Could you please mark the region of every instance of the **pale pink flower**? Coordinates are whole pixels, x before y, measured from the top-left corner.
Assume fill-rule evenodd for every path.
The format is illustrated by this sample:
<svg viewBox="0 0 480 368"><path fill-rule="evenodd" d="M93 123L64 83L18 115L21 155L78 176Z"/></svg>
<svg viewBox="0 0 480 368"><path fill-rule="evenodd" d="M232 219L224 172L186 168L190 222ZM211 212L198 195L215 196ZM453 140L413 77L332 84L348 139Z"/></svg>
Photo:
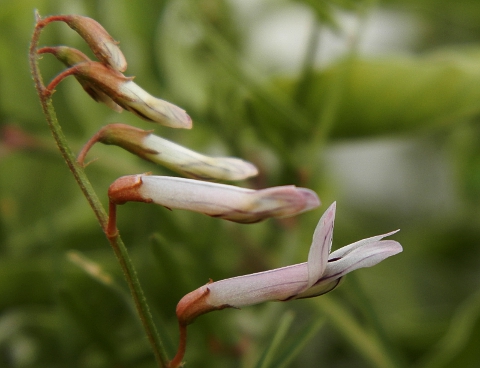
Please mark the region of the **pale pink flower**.
<svg viewBox="0 0 480 368"><path fill-rule="evenodd" d="M203 213L207 215L241 223L254 223L272 217L283 217L292 216L317 207L320 203L316 193L309 189L296 187L292 185L274 187L257 190L242 188L235 186L174 177L146 175L132 175L119 178L110 186L108 194L112 204L122 204L129 201L134 201L159 204L170 209L183 209Z"/></svg>
<svg viewBox="0 0 480 368"><path fill-rule="evenodd" d="M212 311L230 307L237 308L269 301L284 301L319 296L332 290L337 286L344 275L356 269L375 265L385 259L402 251L402 247L398 242L391 240L381 240L385 237L393 235L396 231L361 240L330 253L336 206L334 202L321 218L315 231L307 262L263 272L246 275L209 283L184 296L177 305L177 316L181 325L187 325L200 315Z"/></svg>

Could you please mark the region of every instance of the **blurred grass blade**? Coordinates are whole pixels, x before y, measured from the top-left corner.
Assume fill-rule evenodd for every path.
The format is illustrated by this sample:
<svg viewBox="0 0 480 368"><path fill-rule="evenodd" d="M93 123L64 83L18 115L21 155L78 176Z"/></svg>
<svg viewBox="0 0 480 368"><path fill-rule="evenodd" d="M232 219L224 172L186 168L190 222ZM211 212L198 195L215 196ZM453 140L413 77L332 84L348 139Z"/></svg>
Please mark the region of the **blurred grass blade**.
<svg viewBox="0 0 480 368"><path fill-rule="evenodd" d="M277 326L279 326L269 344L256 365L255 368L261 368L276 367L270 363L273 363L274 358L278 352L278 348L280 344L285 338L290 327L294 319L294 313L288 310L281 318Z"/></svg>
<svg viewBox="0 0 480 368"><path fill-rule="evenodd" d="M137 316L136 310L128 290L117 283L112 275L108 273L97 263L93 261L78 251L68 251L66 254L67 259L85 272L91 278L115 292L123 301L132 313L133 316Z"/></svg>
<svg viewBox="0 0 480 368"><path fill-rule="evenodd" d="M69 251L66 255L69 261L70 261L79 267L87 273L91 277L102 284L110 288L115 289L119 287L114 281L113 277L105 271L102 268L99 264L89 259L78 251Z"/></svg>
<svg viewBox="0 0 480 368"><path fill-rule="evenodd" d="M423 368L429 368L444 367L450 364L453 359L458 355L467 344L471 338L474 327L480 316L480 290L469 297L464 303L459 306L451 320L449 329L444 336L416 366Z"/></svg>
<svg viewBox="0 0 480 368"><path fill-rule="evenodd" d="M282 353L274 363L270 367L280 368L284 368L288 367L291 362L298 356L305 347L324 325L326 320L325 318L317 318L313 323L309 323L298 333L293 337L292 341L286 348L282 349Z"/></svg>
<svg viewBox="0 0 480 368"><path fill-rule="evenodd" d="M357 323L346 308L329 295L325 295L318 299L317 305L320 311L325 314L329 322L339 331L366 360L370 361L371 366L381 368L391 368L399 366L383 348L383 345L373 336L369 333Z"/></svg>
<svg viewBox="0 0 480 368"><path fill-rule="evenodd" d="M117 283L114 277L103 269L99 264L93 261L78 251L69 251L66 256L68 260L80 268L89 276L96 281L115 292L125 304L136 320L137 312L133 301L127 289L121 285ZM155 318L156 323L160 327L158 333L169 353L173 354L174 350L174 345L171 340L171 337L166 333L167 329L164 327L164 323L154 310L152 312ZM139 325L141 327L140 322Z"/></svg>

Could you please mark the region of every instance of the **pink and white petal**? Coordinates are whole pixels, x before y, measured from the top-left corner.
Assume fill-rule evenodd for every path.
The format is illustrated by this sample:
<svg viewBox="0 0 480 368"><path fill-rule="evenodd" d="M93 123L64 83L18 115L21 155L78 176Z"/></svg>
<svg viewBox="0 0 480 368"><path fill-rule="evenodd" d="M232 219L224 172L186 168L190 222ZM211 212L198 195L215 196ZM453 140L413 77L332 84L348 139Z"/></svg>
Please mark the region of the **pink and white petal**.
<svg viewBox="0 0 480 368"><path fill-rule="evenodd" d="M209 292L207 299L208 303L214 306L218 307L226 305L237 308L269 301L277 301L287 300L295 296L299 291L304 289L307 282L307 264L303 263L272 270L236 277L215 282L207 285Z"/></svg>
<svg viewBox="0 0 480 368"><path fill-rule="evenodd" d="M308 283L306 288L311 287L320 279L324 272L327 265L332 242L336 205L335 201L325 212L319 221L314 233L311 247L310 248L308 258Z"/></svg>
<svg viewBox="0 0 480 368"><path fill-rule="evenodd" d="M314 287L319 287L341 277L350 272L360 268L370 267L375 265L389 257L402 252L403 248L397 241L391 240L380 240L382 241L371 242L352 250L342 258L328 262L326 269L322 278Z"/></svg>
<svg viewBox="0 0 480 368"><path fill-rule="evenodd" d="M292 300L297 299L302 299L316 297L327 293L331 291L337 287L340 283L342 279L341 277L328 282L317 285L316 285L296 295Z"/></svg>
<svg viewBox="0 0 480 368"><path fill-rule="evenodd" d="M333 259L345 257L347 254L360 247L362 247L368 244L368 243L372 243L377 242L384 238L392 235L396 233L401 230L396 230L388 233L368 238L360 240L356 242L336 250L334 252L330 253L329 259Z"/></svg>
<svg viewBox="0 0 480 368"><path fill-rule="evenodd" d="M254 190L228 185L174 177L142 175L141 184L138 188L138 193L143 200L150 200L155 203L162 205L168 208L185 209L236 222L245 223L254 223L272 217L284 217L298 214L318 206L320 202L316 194L309 189L292 186L283 186Z"/></svg>

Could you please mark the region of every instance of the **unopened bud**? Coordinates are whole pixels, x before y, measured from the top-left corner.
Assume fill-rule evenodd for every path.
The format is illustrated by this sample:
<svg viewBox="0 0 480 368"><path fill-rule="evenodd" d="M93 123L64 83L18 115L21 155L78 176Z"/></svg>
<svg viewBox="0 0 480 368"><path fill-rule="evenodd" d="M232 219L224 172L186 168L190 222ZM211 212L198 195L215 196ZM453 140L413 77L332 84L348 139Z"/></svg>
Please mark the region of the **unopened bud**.
<svg viewBox="0 0 480 368"><path fill-rule="evenodd" d="M47 53L51 53L66 66L71 67L82 62L91 62L88 56L76 49L66 46L58 46L54 47L46 47L42 48L37 51L38 54ZM113 110L119 112L120 112L124 109L116 103L106 94L92 83L79 75L75 75L75 77L85 91L97 102L103 103Z"/></svg>
<svg viewBox="0 0 480 368"><path fill-rule="evenodd" d="M58 83L64 78L69 75L74 75L88 83L104 93L123 108L132 112L141 118L148 121L156 122L168 127L189 129L193 126L191 119L185 111L177 106L165 101L152 96L137 85L132 81L133 77L127 77L121 73L108 67L101 63L92 61L87 61L76 64L56 77L46 88L46 92L51 94Z"/></svg>
<svg viewBox="0 0 480 368"><path fill-rule="evenodd" d="M119 146L138 156L150 161L166 167L182 175L187 177L205 180L240 180L257 175L258 171L254 165L241 159L230 157L211 157L203 155L179 145L157 136L148 131L143 130L123 124L109 124L96 133L88 143L83 148L78 158L79 163L83 163L85 156L92 145L96 142L100 142L106 144Z"/></svg>
<svg viewBox="0 0 480 368"><path fill-rule="evenodd" d="M127 63L125 58L119 47L117 46L118 42L114 40L101 24L91 18L78 15L65 15L59 16L59 20L63 20L68 26L74 30L84 39L98 59L102 62L107 64L116 70L121 72L125 71L127 67Z"/></svg>
<svg viewBox="0 0 480 368"><path fill-rule="evenodd" d="M307 211L318 206L320 202L315 192L305 188L298 188L294 186L281 186L258 190L249 189L228 185L174 177L141 175L119 177L110 187L108 193L111 203L116 204L122 204L130 201L134 201L159 204L170 209L184 209L240 223L255 223L271 217L289 217Z"/></svg>

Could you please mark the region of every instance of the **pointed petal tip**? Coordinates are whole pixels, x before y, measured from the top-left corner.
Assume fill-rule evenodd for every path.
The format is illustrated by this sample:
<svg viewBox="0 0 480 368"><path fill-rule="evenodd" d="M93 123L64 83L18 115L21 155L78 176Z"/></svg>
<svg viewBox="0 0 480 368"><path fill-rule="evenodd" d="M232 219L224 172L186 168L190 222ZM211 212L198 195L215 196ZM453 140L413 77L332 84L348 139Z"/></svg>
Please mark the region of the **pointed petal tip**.
<svg viewBox="0 0 480 368"><path fill-rule="evenodd" d="M336 201L334 201L325 212L330 214L331 213L335 214L336 210Z"/></svg>
<svg viewBox="0 0 480 368"><path fill-rule="evenodd" d="M332 225L331 226L333 227L333 223L335 219L336 209L336 202L333 202L327 209L322 216L317 226L324 226L328 223L331 223ZM323 218L323 222L322 220Z"/></svg>

